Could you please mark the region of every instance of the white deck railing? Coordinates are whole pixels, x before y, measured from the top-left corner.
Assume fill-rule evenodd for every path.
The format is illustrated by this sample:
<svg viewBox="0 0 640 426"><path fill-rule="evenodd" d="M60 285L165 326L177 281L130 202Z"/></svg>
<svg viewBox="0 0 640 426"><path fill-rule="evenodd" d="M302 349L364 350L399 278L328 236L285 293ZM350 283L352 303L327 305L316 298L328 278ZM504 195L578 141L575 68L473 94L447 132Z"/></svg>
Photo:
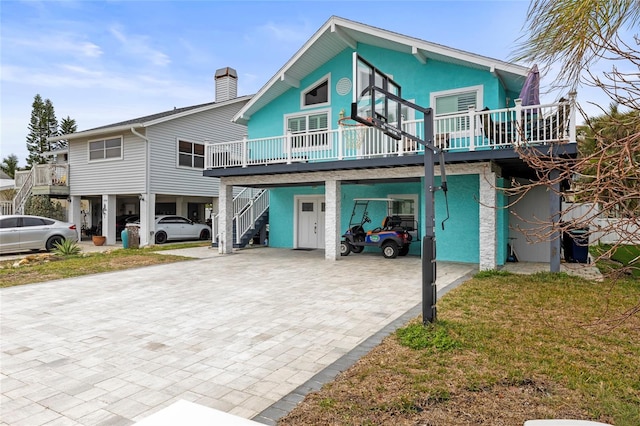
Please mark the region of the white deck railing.
<svg viewBox="0 0 640 426"><path fill-rule="evenodd" d="M0 201L0 215L12 215L14 212L14 206L12 201Z"/></svg>
<svg viewBox="0 0 640 426"><path fill-rule="evenodd" d="M68 164L39 164L32 167L32 169L25 171L16 171L15 178L15 187L20 188L22 187L29 174L33 172L33 186L68 186L68 176L69 168Z"/></svg>
<svg viewBox="0 0 640 426"><path fill-rule="evenodd" d="M208 142L205 147L205 169L259 165L361 159L422 153L425 147L408 138L396 140L384 134L376 127L358 126L341 126L337 129L305 134L289 134L273 137L217 143ZM446 151L459 152L499 148L525 143L534 144L544 144L564 142L575 143L575 110L573 102L568 101L523 107L518 100L514 108L476 111L473 107L466 112L440 116L434 119L434 144ZM423 120L413 120L402 123L403 131L421 139L425 136Z"/></svg>
<svg viewBox="0 0 640 426"><path fill-rule="evenodd" d="M27 198L31 194L33 187L44 186L68 186L68 174L69 168L68 164L39 164L34 166L30 170L24 171L16 171L15 176L15 187L17 191L13 201L13 209L16 214L22 214Z"/></svg>

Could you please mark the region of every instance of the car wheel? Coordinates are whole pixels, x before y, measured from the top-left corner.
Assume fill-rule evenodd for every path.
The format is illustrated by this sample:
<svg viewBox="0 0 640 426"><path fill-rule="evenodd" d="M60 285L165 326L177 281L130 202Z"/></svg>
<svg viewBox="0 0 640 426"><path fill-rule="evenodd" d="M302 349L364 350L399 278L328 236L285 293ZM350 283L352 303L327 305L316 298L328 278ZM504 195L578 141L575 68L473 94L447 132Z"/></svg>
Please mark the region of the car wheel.
<svg viewBox="0 0 640 426"><path fill-rule="evenodd" d="M210 232L207 230L205 229L200 232L200 240L206 240L210 239Z"/></svg>
<svg viewBox="0 0 640 426"><path fill-rule="evenodd" d="M61 244L64 240L64 238L60 236L51 236L47 241L45 247L47 251L51 251L56 248L54 247L58 244Z"/></svg>
<svg viewBox="0 0 640 426"><path fill-rule="evenodd" d="M161 232L157 232L155 236L155 240L156 244L162 244L166 242L167 240L167 234L163 231L159 231Z"/></svg>
<svg viewBox="0 0 640 426"><path fill-rule="evenodd" d="M382 252L384 257L390 259L396 258L397 257L399 253L399 249L397 243L396 243L392 241L387 241L389 242L384 243L382 247Z"/></svg>
<svg viewBox="0 0 640 426"><path fill-rule="evenodd" d="M346 241L342 241L340 245L340 252L341 256L345 256L349 255L351 251L351 247L350 246Z"/></svg>
<svg viewBox="0 0 640 426"><path fill-rule="evenodd" d="M364 250L364 246L351 246L351 250L355 253L360 253Z"/></svg>
<svg viewBox="0 0 640 426"><path fill-rule="evenodd" d="M406 256L409 252L410 245L404 245L403 247L399 249L399 251L398 255L401 256Z"/></svg>

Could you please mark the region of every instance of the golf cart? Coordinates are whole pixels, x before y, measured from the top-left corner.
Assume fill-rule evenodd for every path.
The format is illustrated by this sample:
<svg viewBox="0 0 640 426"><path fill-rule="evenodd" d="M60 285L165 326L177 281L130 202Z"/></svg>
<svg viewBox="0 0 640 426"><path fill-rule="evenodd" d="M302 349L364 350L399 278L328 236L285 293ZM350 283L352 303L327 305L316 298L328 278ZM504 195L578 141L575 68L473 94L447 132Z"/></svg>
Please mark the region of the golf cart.
<svg viewBox="0 0 640 426"><path fill-rule="evenodd" d="M409 251L412 236L407 229L408 227L398 215L392 215L391 202L400 200L386 198L355 198L348 230L344 233L340 248L341 256L348 256L351 252L361 253L365 247L378 247L382 249L383 256L390 259L407 255ZM365 223L372 223L369 214L369 207L372 202L384 202L387 206L387 214L382 221L380 226L368 231L364 230Z"/></svg>

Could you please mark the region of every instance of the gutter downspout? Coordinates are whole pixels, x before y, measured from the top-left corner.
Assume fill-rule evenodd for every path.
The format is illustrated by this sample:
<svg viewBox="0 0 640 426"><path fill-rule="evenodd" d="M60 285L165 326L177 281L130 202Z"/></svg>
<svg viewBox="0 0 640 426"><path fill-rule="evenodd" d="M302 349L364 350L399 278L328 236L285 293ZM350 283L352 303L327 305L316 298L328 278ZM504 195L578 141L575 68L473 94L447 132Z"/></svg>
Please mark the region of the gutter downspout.
<svg viewBox="0 0 640 426"><path fill-rule="evenodd" d="M153 215L149 214L150 193L150 142L148 138L140 133L133 127L131 127L130 130L133 134L139 137L144 140L146 145L145 150L145 172L144 195L144 202L147 203L147 209L146 220L147 224L146 241L147 245L151 245L151 219Z"/></svg>

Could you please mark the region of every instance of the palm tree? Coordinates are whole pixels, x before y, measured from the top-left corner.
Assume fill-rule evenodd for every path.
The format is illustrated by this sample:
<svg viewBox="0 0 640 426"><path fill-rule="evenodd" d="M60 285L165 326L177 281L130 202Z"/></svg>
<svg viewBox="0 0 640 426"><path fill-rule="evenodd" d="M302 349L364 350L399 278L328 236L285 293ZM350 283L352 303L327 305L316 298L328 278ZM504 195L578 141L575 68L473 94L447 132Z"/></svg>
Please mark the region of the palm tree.
<svg viewBox="0 0 640 426"><path fill-rule="evenodd" d="M601 59L614 60L630 60L637 65L638 52L633 50L631 43L626 43L621 33L626 29L636 30L640 19L640 1L633 0L532 0L528 9L526 30L520 38L520 42L514 54L514 59L539 64L548 69L552 66L559 67L556 85L576 89L585 70L589 70L590 66ZM597 78L593 78L591 83L597 83Z"/></svg>

